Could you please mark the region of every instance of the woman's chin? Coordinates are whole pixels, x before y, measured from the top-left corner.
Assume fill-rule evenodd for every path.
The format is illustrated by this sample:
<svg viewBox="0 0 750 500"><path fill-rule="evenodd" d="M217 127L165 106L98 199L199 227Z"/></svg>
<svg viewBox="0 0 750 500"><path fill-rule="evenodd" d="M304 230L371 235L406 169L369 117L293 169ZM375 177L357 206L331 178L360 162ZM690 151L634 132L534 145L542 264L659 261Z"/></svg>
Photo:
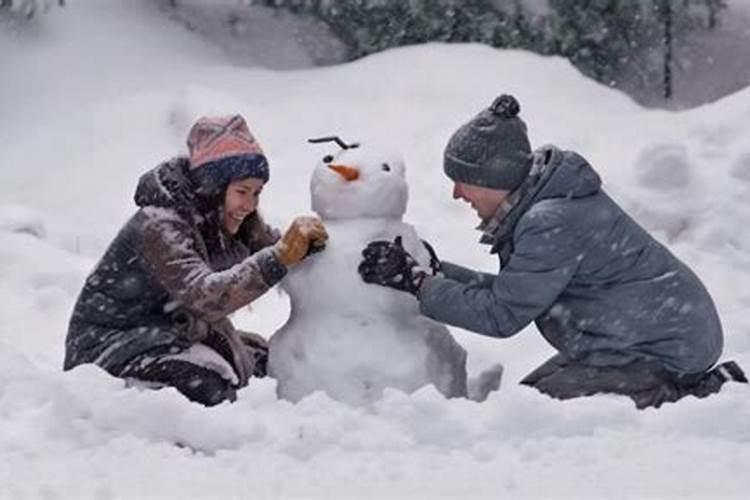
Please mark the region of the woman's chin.
<svg viewBox="0 0 750 500"><path fill-rule="evenodd" d="M241 222L232 221L231 223L225 223L224 226L225 231L231 236L233 236L237 234L241 225Z"/></svg>

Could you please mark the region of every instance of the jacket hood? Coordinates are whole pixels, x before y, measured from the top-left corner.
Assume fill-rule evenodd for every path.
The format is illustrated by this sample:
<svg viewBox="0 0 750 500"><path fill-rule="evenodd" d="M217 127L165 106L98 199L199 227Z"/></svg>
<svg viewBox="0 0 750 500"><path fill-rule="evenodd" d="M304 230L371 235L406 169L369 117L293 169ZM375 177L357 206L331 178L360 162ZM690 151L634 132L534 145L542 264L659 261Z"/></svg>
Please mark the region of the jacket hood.
<svg viewBox="0 0 750 500"><path fill-rule="evenodd" d="M177 157L163 163L143 174L140 178L133 198L137 206L142 207L146 206L163 207L182 207L194 205L195 196L192 185L186 174L188 163L188 159L184 157Z"/></svg>
<svg viewBox="0 0 750 500"><path fill-rule="evenodd" d="M587 160L577 153L570 151L562 151L551 145L538 149L535 154L542 162L541 168L547 170L547 176L543 172L539 180L541 185L539 190L534 197L535 201L554 198L566 198L571 199L580 198L592 195L600 190L602 182L600 177Z"/></svg>
<svg viewBox="0 0 750 500"><path fill-rule="evenodd" d="M547 199L575 199L593 195L601 189L601 178L584 158L574 152L561 150L554 146L546 146L536 150L533 155L533 165L525 183L513 196L517 197L508 212L496 214L494 218L479 227L485 232L479 242L492 245L491 253L499 253L504 266L512 248L511 240L514 228L518 221L534 203Z"/></svg>

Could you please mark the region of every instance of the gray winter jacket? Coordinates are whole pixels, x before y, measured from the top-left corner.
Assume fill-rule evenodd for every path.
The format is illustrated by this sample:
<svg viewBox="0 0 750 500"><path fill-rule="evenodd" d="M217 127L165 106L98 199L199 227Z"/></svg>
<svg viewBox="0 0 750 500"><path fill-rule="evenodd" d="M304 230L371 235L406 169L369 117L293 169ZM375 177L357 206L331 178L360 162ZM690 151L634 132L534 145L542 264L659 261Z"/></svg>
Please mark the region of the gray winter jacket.
<svg viewBox="0 0 750 500"><path fill-rule="evenodd" d="M499 254L502 265L497 275L478 273L447 262L444 266L444 277L428 277L422 285L419 296L422 313L436 320L489 336L510 337L533 321L547 341L567 358L598 366L621 365L637 359L655 359L670 370L680 373L696 373L707 369L717 361L723 348L723 335L717 312L710 296L696 275L625 213L601 188L601 179L585 159L575 153L549 147L535 152L535 168L522 189L520 198L503 218L492 239L493 251Z"/></svg>
<svg viewBox="0 0 750 500"><path fill-rule="evenodd" d="M204 200L194 194L186 175L187 159L178 158L159 166L141 177L134 199L140 208L123 227L85 283L73 311L66 340L64 370L85 363L95 363L116 376L120 376L130 362L145 354L159 355L179 352L206 338L210 330L221 334L233 352L235 370L242 386L247 381L248 363L239 334L228 319L229 314L260 296L284 276L286 268L279 263L272 245L279 237L278 232L267 226L257 214L248 217L233 238L222 229L216 200Z"/></svg>

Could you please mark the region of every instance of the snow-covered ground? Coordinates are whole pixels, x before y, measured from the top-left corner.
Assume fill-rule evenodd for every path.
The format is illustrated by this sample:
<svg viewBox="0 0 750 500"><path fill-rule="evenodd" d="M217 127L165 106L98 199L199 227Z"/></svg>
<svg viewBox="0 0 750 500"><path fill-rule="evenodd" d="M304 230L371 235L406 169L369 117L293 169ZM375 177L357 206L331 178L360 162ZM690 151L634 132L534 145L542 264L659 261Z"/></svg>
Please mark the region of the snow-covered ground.
<svg viewBox="0 0 750 500"><path fill-rule="evenodd" d="M409 396L392 390L370 408L351 408L317 393L295 405L276 399L273 380L259 380L240 392L238 402L209 409L190 404L173 391L138 391L92 367L60 372L67 319L83 279L132 210L132 195L139 173L183 149L188 126L201 114L239 112L246 117L271 160L272 176L261 203L268 219L282 227L297 213L309 212L309 177L327 147L307 145L306 138L336 133L351 141L367 138L396 144L406 156L411 197L406 217L444 258L485 270L496 270L496 261L477 241L476 220L468 207L451 199L450 184L441 171L441 151L451 132L501 91L517 94L534 144L553 143L582 152L602 172L608 191L700 274L717 302L726 332L726 356L750 368L750 232L750 90L742 91L712 105L681 113L644 110L623 95L587 80L563 60L477 46L433 45L395 50L342 66L288 72L238 67L216 47L164 17L147 0L73 0L14 35L0 28L0 282L0 498L440 497L746 498L750 492L750 389L731 383L718 395L705 400L687 399L659 410L637 411L627 399L605 396L561 403L516 385L519 379L553 353L532 326L511 340L496 340L451 330L468 352L473 373L498 361L505 364L503 387L483 403L443 399L433 388ZM288 300L274 291L235 318L238 324L268 336L287 320Z"/></svg>

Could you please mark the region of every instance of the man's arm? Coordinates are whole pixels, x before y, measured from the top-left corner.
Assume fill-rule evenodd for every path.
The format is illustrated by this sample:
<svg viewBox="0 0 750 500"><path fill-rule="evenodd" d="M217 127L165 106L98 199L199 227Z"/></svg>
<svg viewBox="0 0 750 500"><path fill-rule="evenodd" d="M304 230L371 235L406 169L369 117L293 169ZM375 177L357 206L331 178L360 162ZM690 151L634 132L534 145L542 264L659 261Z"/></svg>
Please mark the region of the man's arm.
<svg viewBox="0 0 750 500"><path fill-rule="evenodd" d="M144 256L157 278L170 294L188 308L200 314L208 321L217 321L256 299L263 294L286 274L286 267L281 264L274 247L265 248L224 271L214 272L195 248L192 232L188 224L178 216L162 212L159 216L153 218L145 224L143 250Z"/></svg>
<svg viewBox="0 0 750 500"><path fill-rule="evenodd" d="M419 292L420 310L424 315L441 322L493 337L510 337L522 329L551 306L568 284L578 265L579 242L571 230L566 228L561 214L548 210L537 210L524 216L519 222L514 235L515 247L507 266L494 276L489 287L478 283L467 283L448 277L425 277Z"/></svg>
<svg viewBox="0 0 750 500"><path fill-rule="evenodd" d="M448 261L441 261L441 270L445 278L450 279L465 284L473 284L485 287L490 286L496 277L496 275L473 270Z"/></svg>

